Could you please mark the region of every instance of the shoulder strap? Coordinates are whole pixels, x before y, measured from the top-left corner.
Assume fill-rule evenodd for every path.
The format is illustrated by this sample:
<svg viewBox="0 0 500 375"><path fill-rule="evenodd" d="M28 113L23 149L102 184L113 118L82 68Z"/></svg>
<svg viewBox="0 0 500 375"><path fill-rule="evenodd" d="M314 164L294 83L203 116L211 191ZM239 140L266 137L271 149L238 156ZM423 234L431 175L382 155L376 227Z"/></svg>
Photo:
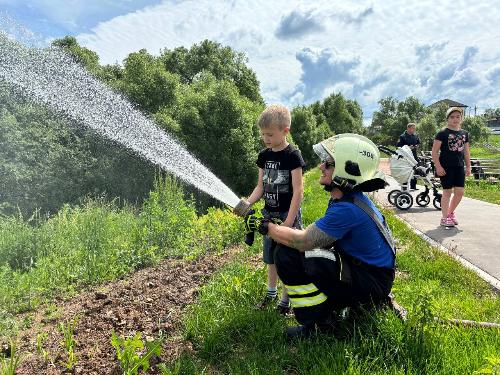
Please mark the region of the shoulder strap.
<svg viewBox="0 0 500 375"><path fill-rule="evenodd" d="M384 222L382 222L375 212L372 207L367 204L362 200L356 197L349 197L347 198L343 198L340 200L345 200L350 202L354 204L361 209L374 221L387 243L391 249L395 258L396 255L396 249L394 240L384 218Z"/></svg>

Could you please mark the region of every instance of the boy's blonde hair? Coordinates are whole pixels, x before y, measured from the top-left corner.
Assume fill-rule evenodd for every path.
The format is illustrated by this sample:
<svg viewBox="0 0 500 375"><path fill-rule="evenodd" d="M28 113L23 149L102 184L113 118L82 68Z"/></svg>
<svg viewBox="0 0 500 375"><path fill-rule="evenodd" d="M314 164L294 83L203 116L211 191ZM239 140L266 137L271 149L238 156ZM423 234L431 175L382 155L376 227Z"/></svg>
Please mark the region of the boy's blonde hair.
<svg viewBox="0 0 500 375"><path fill-rule="evenodd" d="M267 107L261 114L258 121L258 125L260 129L266 128L272 125L276 125L281 130L291 127L291 116L288 108L283 105L276 104Z"/></svg>

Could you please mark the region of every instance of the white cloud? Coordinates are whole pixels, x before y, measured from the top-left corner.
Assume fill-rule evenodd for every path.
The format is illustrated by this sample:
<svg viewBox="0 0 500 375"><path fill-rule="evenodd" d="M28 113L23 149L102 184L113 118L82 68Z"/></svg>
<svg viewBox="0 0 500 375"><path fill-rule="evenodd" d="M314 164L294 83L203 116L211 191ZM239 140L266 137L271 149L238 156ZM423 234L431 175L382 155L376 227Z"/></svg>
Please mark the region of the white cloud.
<svg viewBox="0 0 500 375"><path fill-rule="evenodd" d="M364 0L354 3L345 0L333 3L325 0L310 2L306 8L300 0L266 2L262 0L229 3L221 1L193 0L178 2L164 0L161 4L119 16L100 23L87 33L78 35L79 42L98 52L104 63L120 62L128 53L144 48L155 54L164 48L187 47L204 39L219 41L247 54L250 66L256 71L265 99L269 102L281 101L289 105L308 103L328 95L332 89L339 90L359 101L368 119L378 106L377 101L388 95L401 99L413 94L426 103L446 97L468 103L500 101L492 85L498 84L500 68L495 65L499 58L500 28L496 27L500 12L494 0L485 1L471 6L450 1L435 3L415 1L403 4L394 0L374 3Z"/></svg>

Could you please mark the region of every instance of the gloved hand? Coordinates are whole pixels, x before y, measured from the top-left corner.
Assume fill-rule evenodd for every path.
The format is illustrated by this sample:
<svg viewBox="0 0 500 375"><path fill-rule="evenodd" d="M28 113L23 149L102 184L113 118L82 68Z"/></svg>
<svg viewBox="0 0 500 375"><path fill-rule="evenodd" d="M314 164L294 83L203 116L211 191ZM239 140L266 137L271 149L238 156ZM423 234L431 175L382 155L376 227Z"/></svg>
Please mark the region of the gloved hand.
<svg viewBox="0 0 500 375"><path fill-rule="evenodd" d="M263 235L268 235L268 227L269 223L281 224L282 220L274 218L270 219L261 217L251 213L245 217L245 227L248 232L253 232L257 231Z"/></svg>
<svg viewBox="0 0 500 375"><path fill-rule="evenodd" d="M259 231L259 227L260 227L262 222L264 219L263 217L255 215L255 212L250 212L245 218L245 228L247 232L254 232Z"/></svg>

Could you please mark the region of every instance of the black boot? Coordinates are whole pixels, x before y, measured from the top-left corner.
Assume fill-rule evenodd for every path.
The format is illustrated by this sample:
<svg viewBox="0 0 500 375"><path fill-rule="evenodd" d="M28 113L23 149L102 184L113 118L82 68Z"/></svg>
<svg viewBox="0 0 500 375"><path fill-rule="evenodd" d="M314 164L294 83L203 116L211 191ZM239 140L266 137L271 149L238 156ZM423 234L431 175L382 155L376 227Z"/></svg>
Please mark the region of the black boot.
<svg viewBox="0 0 500 375"><path fill-rule="evenodd" d="M316 323L317 329L318 332L324 334L334 334L338 326L338 320L332 316L321 320Z"/></svg>
<svg viewBox="0 0 500 375"><path fill-rule="evenodd" d="M286 331L286 336L287 340L291 340L304 339L310 338L315 332L315 326L313 322L312 324L302 325L292 326L287 328Z"/></svg>

